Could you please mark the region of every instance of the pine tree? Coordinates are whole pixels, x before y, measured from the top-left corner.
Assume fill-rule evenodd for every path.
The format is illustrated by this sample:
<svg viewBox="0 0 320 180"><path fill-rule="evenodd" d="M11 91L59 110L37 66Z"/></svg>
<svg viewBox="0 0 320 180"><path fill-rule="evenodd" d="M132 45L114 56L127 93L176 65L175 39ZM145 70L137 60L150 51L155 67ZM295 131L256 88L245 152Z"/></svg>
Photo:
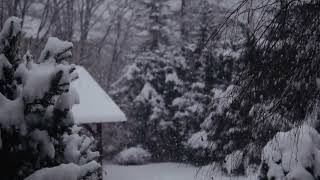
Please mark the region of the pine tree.
<svg viewBox="0 0 320 180"><path fill-rule="evenodd" d="M179 64L177 61L173 62L174 60L180 58L174 56L171 52L158 50L157 52L145 52L137 58L134 64L129 67L126 74L113 85L114 91L110 92L115 98L115 100L119 99L125 111L127 111L132 119L129 120L131 132L133 132L134 138L131 144L134 145L140 144L149 149L153 154L155 159L166 159L175 158L174 154L176 151L177 138L175 126L170 117L172 113L170 109L171 102L178 96L181 95L182 85L179 79L177 71ZM124 94L125 98L122 97Z"/></svg>
<svg viewBox="0 0 320 180"><path fill-rule="evenodd" d="M160 37L170 37L169 41L165 41L159 40L157 48L152 48L152 43L144 43L145 49L135 60L135 62L127 69L127 73L118 80L113 86L112 94L115 99L126 112L131 121L130 130L134 134L131 145L143 144L144 148L148 148L156 160L185 160L191 157L190 161L197 161L190 156L186 156L183 154L191 154L195 151L189 149L186 145L192 136L202 130L200 125L206 118L207 112L211 110L210 103L210 99L214 96L213 92L214 88L225 90L229 85L235 81L234 75L241 49L239 47L240 45L241 35L237 40L218 38L207 48L201 52L195 52L195 46L200 46L208 37L217 24L218 20L222 13L218 6L212 5L205 0L202 0L200 4L186 1L184 19L188 21L192 21L193 27L184 27L184 35L179 36L182 44L176 44L164 29L168 29L172 30L172 34L177 34L182 33L181 29L170 29L169 23L163 23L159 24L159 29ZM165 16L161 13L156 15L161 22L168 22L177 20L169 16ZM156 36L147 29L144 29L148 34L146 42L150 42ZM154 24L154 19L144 15L148 21L141 21L150 24ZM159 1L164 5L156 5L160 7L166 7L165 1ZM214 22L211 17L218 18L215 25ZM204 154L201 158L205 159ZM149 4L154 1L148 1Z"/></svg>
<svg viewBox="0 0 320 180"><path fill-rule="evenodd" d="M242 54L240 60L243 66L238 66L240 71L240 76L236 76L235 87L231 94L232 94L229 105L217 116L212 116L210 122L209 139L215 143L216 147L214 159L220 161L226 160L228 154L232 154L237 151L243 151L242 161L247 168L251 164L260 164L260 153L265 144L279 131L283 131L287 130L295 125L305 122L311 114L316 111L318 99L317 76L318 67L316 62L318 49L318 43L315 34L318 34L318 15L316 11L318 3L312 1L308 2L298 1L290 2L286 1L282 1L275 5L276 12L273 19L262 39L258 39L261 35L256 37L252 36L247 36L247 41L245 45L245 50Z"/></svg>
<svg viewBox="0 0 320 180"><path fill-rule="evenodd" d="M89 138L84 135L77 134L81 131L75 129L71 110L73 104L78 103L78 99L76 90L70 87L70 83L77 78L74 65L70 65L66 62L71 56L72 43L63 41L56 38L49 38L47 43L40 56L37 64L33 58L29 51L20 60L19 42L22 37L21 23L21 19L14 17L10 17L5 23L0 35L0 107L1 116L0 119L0 157L1 161L0 166L1 171L0 175L1 179L22 179L34 172L40 169L42 176L36 175L39 178L46 175L47 169L42 168L55 166L65 163L73 163L71 164L65 164L66 170L72 172L72 168L79 168L83 170L82 172L73 172L75 178L83 178L93 175L99 166L94 160L100 154L93 151L92 146L93 139ZM55 179L63 179L60 176Z"/></svg>
<svg viewBox="0 0 320 180"><path fill-rule="evenodd" d="M198 112L192 113L186 119L193 119L193 127L188 127L189 131L188 138L185 142L186 153L189 154L189 159L197 164L205 164L214 161L218 161L223 162L224 158L217 158L221 155L224 156L228 154L226 151L217 151L216 139L211 137L217 125L218 119L222 120L227 119L226 115L223 113L229 104L228 101L232 95L230 92L236 82L240 68L238 67L243 63L240 57L243 50L243 41L246 27L243 23L237 20L232 20L228 28L233 29L238 29L239 33L235 35L226 30L219 32L212 40L207 41L210 36L219 28L220 24L226 18L223 16L227 10L214 3L203 0L196 4L190 16L196 19L193 28L189 34L191 35L189 46L196 43L197 47L190 50L185 47L189 74L183 80L189 83L192 87L196 85L201 85L200 90L190 89L186 90L186 97L191 95L195 97L191 102L199 107ZM221 136L221 141L228 143Z"/></svg>

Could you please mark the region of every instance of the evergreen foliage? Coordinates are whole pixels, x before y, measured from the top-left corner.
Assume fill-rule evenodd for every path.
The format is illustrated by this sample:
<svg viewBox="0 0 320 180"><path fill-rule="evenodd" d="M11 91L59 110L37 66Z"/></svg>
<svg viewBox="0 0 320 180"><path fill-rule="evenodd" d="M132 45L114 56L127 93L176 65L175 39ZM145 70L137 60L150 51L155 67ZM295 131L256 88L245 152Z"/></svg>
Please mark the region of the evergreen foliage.
<svg viewBox="0 0 320 180"><path fill-rule="evenodd" d="M170 37L169 41L159 41L157 46L148 43L143 52L136 57L134 63L127 68L126 72L118 81L114 83L110 93L126 113L129 117L128 128L133 135L127 146L133 146L140 145L149 150L152 155L154 160L170 160L196 162L198 164L202 164L209 163L212 159L207 157L208 153L203 153L202 151L189 146L190 138L196 133L203 130L200 126L209 113L211 100L215 95L214 91L223 90L235 81L237 69L239 63L238 59L241 52L241 41L244 37L240 34L235 37L220 37L202 52L198 52L195 47L200 46L206 40L210 33L209 29L214 28L219 23L212 24L209 17L222 13L224 9L216 5L211 4L206 1L201 1L201 3L191 7L185 7L192 12L187 13L194 26L190 27L185 25L184 36L188 36L182 44L175 40L182 36L182 30L178 28L172 28L171 24L178 24L175 18L169 13L165 16L159 15L157 19L161 22L171 22L166 24L161 24L162 29L170 30L171 34L176 34L181 36L167 36L167 32L159 31L160 37ZM157 38L155 34L147 28L143 31L148 31L149 39ZM158 7L165 7L165 2L156 2ZM194 158L194 153L196 150L200 151L198 158ZM152 23L155 19L144 16L149 18L146 22ZM208 7L205 12L201 11L204 7ZM221 14L215 18L222 18ZM203 151L209 151L209 149L203 149ZM150 42L147 38L146 42Z"/></svg>
<svg viewBox="0 0 320 180"><path fill-rule="evenodd" d="M99 153L93 151L93 139L82 134L78 128L74 127L73 118L71 111L73 104L78 103L79 100L75 89L70 88L70 83L77 78L74 65L69 65L67 61L71 56L72 43L63 41L56 38L49 38L47 43L40 56L37 63L33 58L29 51L21 59L21 53L19 50L19 43L22 37L21 19L14 17L10 17L5 23L0 34L0 114L0 168L1 170L0 179L9 180L22 179L40 169L57 166L63 163L75 163L65 166L77 168L83 168L81 173L78 173L78 178L85 178L94 174L100 166L93 160L99 156ZM46 170L41 170L41 172L46 172Z"/></svg>

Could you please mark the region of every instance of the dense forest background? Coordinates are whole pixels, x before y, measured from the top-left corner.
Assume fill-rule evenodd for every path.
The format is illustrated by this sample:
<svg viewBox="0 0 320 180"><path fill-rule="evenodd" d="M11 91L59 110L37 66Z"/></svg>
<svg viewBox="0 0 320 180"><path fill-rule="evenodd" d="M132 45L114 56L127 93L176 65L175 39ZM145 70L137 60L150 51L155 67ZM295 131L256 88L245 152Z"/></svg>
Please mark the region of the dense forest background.
<svg viewBox="0 0 320 180"><path fill-rule="evenodd" d="M18 0L11 1L5 0L1 0L0 5L0 26L4 23L7 18L13 15L20 16L23 20L23 29L25 33L26 41L23 48L32 50L35 55L39 54L38 46L44 46L45 41L49 36L53 36L74 42L77 47L73 49L75 57L73 58L76 63L81 64L90 69L92 73L99 72L94 74L99 81L106 89L122 74L122 70L127 64L131 64L138 55L144 50L148 40L151 35L147 32L151 27L151 22L148 18L154 9L148 5L148 1L135 1L123 0L119 1L105 0L95 0L91 1L83 0L79 1L71 0L30 0L26 1ZM217 26L223 21L226 14L240 3L236 1L231 2L219 0L200 1L194 2L170 0L162 3L165 7L161 8L165 20L159 20L162 29L170 38L170 45L176 44L180 46L183 40L180 36L180 30L192 36L191 29L197 29L191 24L195 23L199 24L198 17L201 13L207 14L211 11L218 11L211 14L217 16L211 18L203 17L204 21L211 26ZM208 34L215 30L208 27L204 24L203 30ZM206 4L213 7L207 12L200 12L207 8Z"/></svg>
<svg viewBox="0 0 320 180"><path fill-rule="evenodd" d="M249 169L257 169L259 164L262 172L268 171L271 166L261 155L266 144L280 131L287 131L302 124L310 126L318 130L319 96L320 83L319 68L319 12L320 4L314 0L241 0L235 1L221 0L53 0L8 1L1 0L0 26L9 15L22 16L26 39L23 43L22 49L30 49L35 55L48 36L55 36L75 43L73 63L85 66L126 113L129 122L119 125L106 125L105 154L114 155L126 148L135 147L146 149L151 155L153 161L171 161L188 162L198 165L208 164L214 162L220 163L229 173L244 173ZM316 173L311 165L307 171L315 177Z"/></svg>

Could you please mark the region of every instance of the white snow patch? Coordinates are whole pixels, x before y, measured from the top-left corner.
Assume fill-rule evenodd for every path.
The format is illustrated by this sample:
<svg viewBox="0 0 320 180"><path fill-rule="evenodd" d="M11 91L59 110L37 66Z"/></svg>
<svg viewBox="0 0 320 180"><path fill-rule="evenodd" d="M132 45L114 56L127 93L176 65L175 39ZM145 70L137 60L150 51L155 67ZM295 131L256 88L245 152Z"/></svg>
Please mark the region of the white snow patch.
<svg viewBox="0 0 320 180"><path fill-rule="evenodd" d="M44 168L39 170L35 172L31 175L26 178L25 180L77 180L83 177L88 173L93 172L99 168L100 166L97 162L93 161L90 162L90 163L80 166L72 163L68 164L63 164L55 167L49 168Z"/></svg>
<svg viewBox="0 0 320 180"><path fill-rule="evenodd" d="M5 38L4 39L8 38L9 34L10 36L11 26L13 26L12 30L13 30L11 35L14 36L15 36L19 33L21 32L22 26L22 19L13 16L11 17L6 20L0 33L0 39L1 39Z"/></svg>
<svg viewBox="0 0 320 180"><path fill-rule="evenodd" d="M71 73L69 72L72 67L65 65L62 64L56 65L52 62L44 62L46 63L36 64L32 64L30 69L27 69L22 63L18 69L18 73L15 75L21 77L24 86L24 90L23 93L25 99L28 103L43 97L45 93L49 91L51 80L56 76L58 72L62 71L62 76L59 82L59 84L69 84L72 80L77 74L75 73ZM70 87L67 85L63 87L60 87L66 90Z"/></svg>
<svg viewBox="0 0 320 180"><path fill-rule="evenodd" d="M214 92L214 101L218 102L214 104L216 110L212 113L218 114L222 114L227 107L232 103L233 99L231 95L231 94L235 87L234 85L229 85L225 91L224 91L220 89L215 89L211 90Z"/></svg>
<svg viewBox="0 0 320 180"><path fill-rule="evenodd" d="M122 151L116 156L114 160L116 163L125 165L130 164L143 164L148 162L151 158L151 154L146 150L140 147L132 147Z"/></svg>
<svg viewBox="0 0 320 180"><path fill-rule="evenodd" d="M43 130L38 130L38 129L34 131L30 134L31 138L39 144L40 150L40 155L43 159L44 158L47 156L52 159L54 158L55 154L55 149L53 144L52 143L47 131Z"/></svg>
<svg viewBox="0 0 320 180"><path fill-rule="evenodd" d="M197 167L190 165L186 164L174 163L153 163L145 165L125 166L109 164L105 164L104 171L107 173L103 176L105 180L256 180L256 176L252 175L248 177L240 177L242 176L234 177L227 177L216 171L214 166L208 165L210 166Z"/></svg>
<svg viewBox="0 0 320 180"><path fill-rule="evenodd" d="M133 76L141 71L140 70L136 65L135 62L134 64L126 66L123 71L124 73L125 71L124 75L123 75L116 81L112 84L112 87L116 87L117 86L122 82L125 80L131 80L135 77Z"/></svg>
<svg viewBox="0 0 320 180"><path fill-rule="evenodd" d="M155 105L156 104L158 104L158 102L162 102L162 98L161 97L158 93L152 86L151 84L147 82L142 89L140 93L134 100L134 101L143 102L149 101L150 102Z"/></svg>
<svg viewBox="0 0 320 180"><path fill-rule="evenodd" d="M173 106L181 108L182 107L188 102L186 98L182 97L177 97L179 98L175 98L172 103L172 107Z"/></svg>
<svg viewBox="0 0 320 180"><path fill-rule="evenodd" d="M79 96L77 91L74 87L70 87L69 91L67 93L63 93L57 100L56 105L55 103L55 108L60 109L58 110L62 110L69 109L74 106L72 105L78 104L80 103Z"/></svg>
<svg viewBox="0 0 320 180"><path fill-rule="evenodd" d="M198 132L194 134L188 139L187 144L190 147L194 149L203 148L207 148L209 145L207 134L207 132L203 130L203 131Z"/></svg>
<svg viewBox="0 0 320 180"><path fill-rule="evenodd" d="M191 85L192 89L203 89L205 86L205 84L201 82L198 82L194 83Z"/></svg>
<svg viewBox="0 0 320 180"><path fill-rule="evenodd" d="M172 82L178 85L180 82L181 84L181 81L178 77L176 73L177 72L173 72L173 73L166 74L166 78L165 81L166 83L171 82Z"/></svg>
<svg viewBox="0 0 320 180"><path fill-rule="evenodd" d="M70 50L73 46L73 44L72 43L67 41L63 41L55 37L49 37L45 46L41 53L40 57L39 58L39 62L42 62L51 58L61 57L62 55L63 57L70 56L71 58L72 54Z"/></svg>
<svg viewBox="0 0 320 180"><path fill-rule="evenodd" d="M212 119L213 114L211 113L210 112L209 116L207 116L205 120L200 124L200 127L205 130L209 130L212 126L212 122L213 124Z"/></svg>
<svg viewBox="0 0 320 180"><path fill-rule="evenodd" d="M0 93L0 124L3 128L7 128L9 129L13 126L18 126L22 135L26 133L26 125L24 119L24 106L23 99L22 97L18 97L18 98L14 100L10 100L8 99Z"/></svg>
<svg viewBox="0 0 320 180"><path fill-rule="evenodd" d="M267 174L269 178L274 177L277 179L286 178L293 179L294 175L298 179L310 179L311 175L306 169L310 169L313 173L314 177L320 177L320 135L316 130L308 126L304 125L293 129L287 132L281 132L277 133L273 139L267 143L263 150L262 157L262 161L268 165L269 169ZM286 177L284 173L288 173Z"/></svg>
<svg viewBox="0 0 320 180"><path fill-rule="evenodd" d="M238 150L239 151L236 151L226 156L225 161L224 167L227 169L228 174L230 174L235 170L239 168L242 162L243 158L243 152Z"/></svg>
<svg viewBox="0 0 320 180"><path fill-rule="evenodd" d="M75 88L78 92L80 100L80 103L75 105L72 109L74 116L75 123L81 124L86 123L92 123L115 122L119 122L126 121L126 118L124 114L120 109L106 93L99 85L83 67L77 65L76 70L80 78L71 83L71 87Z"/></svg>
<svg viewBox="0 0 320 180"><path fill-rule="evenodd" d="M79 164L82 165L99 157L100 153L96 151L92 152L90 147L94 141L94 139L83 135L81 136L77 134L73 134L69 135L65 134L63 137L63 142L65 146L64 152L64 156L67 161L73 163Z"/></svg>

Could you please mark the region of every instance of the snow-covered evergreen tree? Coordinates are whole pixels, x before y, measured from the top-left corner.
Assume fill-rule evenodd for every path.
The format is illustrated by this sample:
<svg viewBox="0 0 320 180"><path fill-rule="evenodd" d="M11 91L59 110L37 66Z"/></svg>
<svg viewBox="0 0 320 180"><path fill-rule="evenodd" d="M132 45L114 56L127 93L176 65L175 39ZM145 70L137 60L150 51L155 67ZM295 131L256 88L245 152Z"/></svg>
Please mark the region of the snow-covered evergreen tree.
<svg viewBox="0 0 320 180"><path fill-rule="evenodd" d="M227 161L228 153L231 157L235 152L241 152L242 164L247 167L251 164L260 164L260 153L267 142L279 131L285 131L296 125L312 119L312 122L316 128L317 118L318 97L317 78L318 66L316 66L317 62L318 42L314 35L319 34L317 26L318 22L318 14L313 7L319 5L313 1L281 1L274 5L275 16L263 37L248 36L245 46L245 50L240 59L244 66L240 66L240 75L236 79L230 105L217 116L210 118L209 140L214 142L216 146L215 155L216 160L223 161Z"/></svg>
<svg viewBox="0 0 320 180"><path fill-rule="evenodd" d="M197 5L200 10L205 9L197 14L196 18L198 23L190 33L194 40L189 44L196 42L198 49L192 51L191 56L187 54L187 63L189 66L189 78L186 78L193 86L197 84L202 86L202 90L195 92L191 89L187 90L187 94L200 95L205 99L202 100L196 99L191 103L201 107L197 110L199 114L193 113L195 117L191 117L197 131L193 132L188 138L185 145L190 159L198 164L205 164L214 161L218 161L223 162L224 159L218 159L219 153L217 149L216 139L212 138L213 132L217 125L218 119L228 119L224 113L228 108L228 106L232 100L233 95L231 91L235 88L234 84L236 83L242 62L240 58L243 51L243 44L245 37L245 24L237 20L233 20L229 25L229 29L237 29L237 34L230 33L228 30L223 31L215 36L213 40L206 41L217 29L225 18L223 16L226 12L225 8L221 7L214 3L212 4L206 1L202 1ZM226 155L226 152L221 152L221 154ZM228 142L222 138L221 141Z"/></svg>
<svg viewBox="0 0 320 180"><path fill-rule="evenodd" d="M185 14L192 23L192 27L183 27L186 34L179 36L172 36L182 33L179 28L171 28L173 24L178 24L174 18L168 12L165 17L158 13L157 19L165 23L159 24L159 29L167 31L158 31L161 37L170 37L169 41L159 41L157 46L145 43L145 50L135 57L135 61L132 65L128 67L126 72L113 86L111 93L115 99L126 112L129 118L129 129L134 135L130 145L143 145L143 147L148 149L155 159L160 160L180 160L201 161L188 155L194 154L194 149L187 147L192 136L202 130L200 125L206 118L207 112L211 110L210 101L214 96L213 90L224 90L234 81L235 67L237 66L240 52L241 34L236 36L238 38L224 37L220 37L211 43L209 47L200 52L196 51L196 47L201 45L211 34L211 29L215 28L219 21L221 21L223 9L211 4L205 0L198 4L190 1L186 1L186 9L190 10ZM145 29L149 38L144 42L150 42L149 39L154 39L154 35L149 29ZM155 19L146 17L148 21L141 22L153 22ZM166 1L159 1L164 4L158 7L166 7ZM210 17L216 17L217 21L210 20ZM185 38L177 41L173 38L181 38ZM203 152L198 154L203 154L202 159L206 159ZM169 30L173 35L167 36ZM200 10L205 8L205 12ZM154 1L148 1L149 4ZM183 42L180 44L174 42Z"/></svg>
<svg viewBox="0 0 320 180"><path fill-rule="evenodd" d="M169 158L173 158L174 156L177 138L175 126L170 117L171 116L170 105L174 98L181 94L182 84L180 84L177 71L173 65L178 66L181 57L176 57L171 52L158 50L155 52L145 52L137 58L134 64L129 67L126 74L114 84L114 91L110 93L115 97L116 101L119 99L120 104L123 104L123 109L130 114L129 118L130 128L134 135L134 138L131 143L135 145L140 144L147 147L154 156L155 159ZM176 59L179 59L178 64L171 62Z"/></svg>
<svg viewBox="0 0 320 180"><path fill-rule="evenodd" d="M35 172L35 173L26 179L48 179L74 179L85 178L94 175L100 165L93 160L100 155L92 149L92 145L93 139L79 134L78 128L74 127L71 107L79 101L76 90L70 87L70 83L77 78L74 65L69 65L67 61L71 56L72 43L60 40L56 38L49 38L39 58L36 62L29 51L21 58L19 48L19 41L22 37L22 33L21 24L22 20L16 17L11 17L5 23L0 34L0 108L1 115L0 120L0 170L1 168L0 178L5 180L22 179ZM57 166L63 163L65 165Z"/></svg>

